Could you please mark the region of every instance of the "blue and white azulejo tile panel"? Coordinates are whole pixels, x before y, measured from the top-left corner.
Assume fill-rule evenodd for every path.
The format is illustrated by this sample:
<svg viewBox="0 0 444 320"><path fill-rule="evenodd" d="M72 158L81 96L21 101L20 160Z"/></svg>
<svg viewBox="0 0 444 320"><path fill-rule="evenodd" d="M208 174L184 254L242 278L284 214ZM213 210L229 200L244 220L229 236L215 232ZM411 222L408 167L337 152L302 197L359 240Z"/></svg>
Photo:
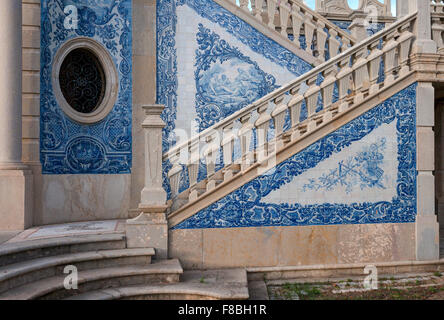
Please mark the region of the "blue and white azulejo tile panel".
<svg viewBox="0 0 444 320"><path fill-rule="evenodd" d="M132 158L132 11L131 0L42 0L41 5L41 94L40 146L42 168L43 174L117 174L130 173ZM107 49L112 57L118 72L119 84L117 101L113 109L102 122L91 125L83 125L72 121L64 113L56 101L52 85L51 77L53 60L58 49L67 41L77 37L87 37L96 40ZM70 5L74 5L78 11L78 28L73 30L65 28L64 23L67 16L63 10Z"/></svg>
<svg viewBox="0 0 444 320"><path fill-rule="evenodd" d="M157 5L157 103L167 106L162 116L167 125L164 131L163 150L166 151L183 137L187 138L192 134L203 130L277 88L293 80L311 69L311 65L264 35L239 18L211 0L158 0ZM166 174L170 168L168 161L164 166L164 187L169 190Z"/></svg>
<svg viewBox="0 0 444 320"><path fill-rule="evenodd" d="M415 83L379 105L280 164L273 170L257 178L178 225L177 229L291 226L390 223L404 223L415 222L417 205L416 188L416 86Z"/></svg>

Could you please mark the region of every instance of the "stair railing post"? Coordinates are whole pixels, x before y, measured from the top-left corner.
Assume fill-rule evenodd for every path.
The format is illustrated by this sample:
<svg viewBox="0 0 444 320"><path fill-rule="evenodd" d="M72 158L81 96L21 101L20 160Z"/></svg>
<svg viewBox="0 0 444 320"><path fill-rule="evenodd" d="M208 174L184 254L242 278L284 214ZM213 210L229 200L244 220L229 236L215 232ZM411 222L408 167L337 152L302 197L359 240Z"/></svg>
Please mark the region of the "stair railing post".
<svg viewBox="0 0 444 320"><path fill-rule="evenodd" d="M142 107L145 111L146 117L142 125L145 138L145 185L141 193L141 202L139 206L140 215L134 219L127 220L126 226L127 248L154 248L156 252L156 259L164 259L168 258L168 225L166 217L167 203L167 194L162 185L162 131L165 126L165 122L161 119L161 115L164 109L164 105L148 105Z"/></svg>

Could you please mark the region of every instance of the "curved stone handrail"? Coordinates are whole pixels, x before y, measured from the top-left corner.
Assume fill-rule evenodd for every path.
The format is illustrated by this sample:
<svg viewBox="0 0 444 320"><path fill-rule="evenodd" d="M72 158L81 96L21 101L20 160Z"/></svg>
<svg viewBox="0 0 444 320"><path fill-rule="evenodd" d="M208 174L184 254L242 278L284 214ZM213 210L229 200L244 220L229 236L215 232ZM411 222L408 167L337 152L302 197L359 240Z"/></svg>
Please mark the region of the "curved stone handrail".
<svg viewBox="0 0 444 320"><path fill-rule="evenodd" d="M394 83L396 79L410 73L409 58L414 37L412 32L417 13L407 16L392 25L317 67L284 86L267 95L202 132L186 142L174 147L164 155L164 160L169 159L173 165L169 173L172 195L177 196L179 189L179 183L183 164L187 165L190 185L188 196L188 202L196 201L199 196L199 189L210 191L216 188L218 180L227 181L233 177L233 164L238 164L242 172L251 166L266 160L271 154L284 147L285 142L292 142L314 131L322 124L330 121L338 115L350 109L352 105L360 103L367 97ZM205 160L207 177L202 188L201 182L198 189L198 171L201 160ZM216 163L220 150L222 150L224 168L222 174L216 174ZM241 152L239 159L233 159L234 145L236 140L240 142ZM274 123L274 138L269 141L270 121ZM301 113L304 103L307 111L307 119L300 121ZM288 130L284 127L288 113L291 123ZM256 137L256 148L251 152L253 137ZM200 148L202 142L206 143L201 155ZM235 127L241 127L236 133ZM383 64L385 70L380 70Z"/></svg>

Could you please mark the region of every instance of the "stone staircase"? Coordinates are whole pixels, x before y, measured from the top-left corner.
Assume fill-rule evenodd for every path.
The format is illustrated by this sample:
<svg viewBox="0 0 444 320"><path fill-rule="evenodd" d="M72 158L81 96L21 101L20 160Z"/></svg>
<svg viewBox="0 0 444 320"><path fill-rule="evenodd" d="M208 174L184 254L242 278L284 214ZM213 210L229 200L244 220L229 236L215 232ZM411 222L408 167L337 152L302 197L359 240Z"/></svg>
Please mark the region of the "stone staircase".
<svg viewBox="0 0 444 320"><path fill-rule="evenodd" d="M153 261L155 250L151 248L130 249L126 247L125 233L117 232L108 234L75 235L64 237L54 237L29 241L8 242L0 246L0 300L23 300L74 299L81 300L96 299L100 300L121 299L187 299L191 298L208 299L249 299L246 271L242 269L221 271L214 271L210 273L192 272L184 273L178 259ZM67 274L64 273L66 266L76 266L78 274L77 289L70 290L65 288Z"/></svg>
<svg viewBox="0 0 444 320"><path fill-rule="evenodd" d="M278 89L228 117L185 142L174 147L163 155L163 160L172 163L169 175L172 197L168 219L171 227L173 227L259 176L265 173L295 154L369 110L389 97L415 82L410 61L414 38L413 30L418 13L413 13L306 73L290 83ZM183 178L188 176L188 187L183 191L179 189ZM306 114L301 118L304 109Z"/></svg>

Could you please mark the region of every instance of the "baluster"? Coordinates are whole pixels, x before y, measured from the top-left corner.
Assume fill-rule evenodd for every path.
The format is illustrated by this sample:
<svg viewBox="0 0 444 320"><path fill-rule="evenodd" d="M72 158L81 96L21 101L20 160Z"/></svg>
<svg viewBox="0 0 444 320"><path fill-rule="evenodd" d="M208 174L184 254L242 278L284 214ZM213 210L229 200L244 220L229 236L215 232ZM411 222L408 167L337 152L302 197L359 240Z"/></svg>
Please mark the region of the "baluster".
<svg viewBox="0 0 444 320"><path fill-rule="evenodd" d="M291 8L287 1L288 0L282 0L279 5L281 30L282 37L283 36L287 38L288 36L287 30L288 26L290 12Z"/></svg>
<svg viewBox="0 0 444 320"><path fill-rule="evenodd" d="M231 122L223 128L224 136L222 142L223 149L224 165L225 167L229 167L224 171L224 181L226 181L232 178L233 176L233 172L230 166L233 162L234 143L236 135L234 133L234 122Z"/></svg>
<svg viewBox="0 0 444 320"><path fill-rule="evenodd" d="M339 96L339 112L342 112L348 109L349 105L346 98L349 94L350 86L350 76L353 71L350 67L349 64L349 59L351 58L347 57L343 59L345 60L340 61L339 65L340 65L339 71L337 75L338 82Z"/></svg>
<svg viewBox="0 0 444 320"><path fill-rule="evenodd" d="M248 8L249 0L239 0L240 8L248 12L249 12L249 6Z"/></svg>
<svg viewBox="0 0 444 320"><path fill-rule="evenodd" d="M268 22L268 26L274 30L275 30L275 23L274 23L277 5L277 1L275 0L268 0L267 2L267 6Z"/></svg>
<svg viewBox="0 0 444 320"><path fill-rule="evenodd" d="M301 29L303 22L303 18L300 12L300 7L295 3L293 3L291 14L292 22L293 35L294 37L293 41L295 45L299 48L301 47L300 42L300 35Z"/></svg>
<svg viewBox="0 0 444 320"><path fill-rule="evenodd" d="M200 162L200 154L199 149L200 143L199 139L191 142L190 151L190 157L188 165L188 169L190 189L189 202L191 202L195 201L198 197L198 192L196 188L198 179L198 175Z"/></svg>
<svg viewBox="0 0 444 320"><path fill-rule="evenodd" d="M313 55L312 45L313 41L314 33L316 26L312 23L313 17L311 14L305 12L304 28L306 40L306 46L307 44L306 50L309 54Z"/></svg>
<svg viewBox="0 0 444 320"><path fill-rule="evenodd" d="M441 22L441 18L439 17L433 17L432 20L432 36L433 40L437 45L438 49L440 49L444 48L443 35L444 30L444 26Z"/></svg>
<svg viewBox="0 0 444 320"><path fill-rule="evenodd" d="M411 48L411 44L414 36L412 32L410 32L410 26L411 25L408 24L401 26L400 30L401 34L398 40L400 44L399 52L400 70L400 76L404 76L410 72L410 68L408 62L410 52Z"/></svg>
<svg viewBox="0 0 444 320"><path fill-rule="evenodd" d="M292 128L292 132L291 141L299 137L299 130L297 130L297 127L300 122L301 109L302 105L303 102L305 98L304 97L300 92L300 83L293 88L290 92L292 95L292 97L289 102L288 105L290 112L290 116Z"/></svg>
<svg viewBox="0 0 444 320"><path fill-rule="evenodd" d="M307 84L309 87L304 96L306 100L307 109L308 113L308 118L309 118L315 114L316 112L320 87L316 84L318 76L317 73L316 75L311 77L307 82Z"/></svg>
<svg viewBox="0 0 444 320"><path fill-rule="evenodd" d="M172 169L168 172L168 176L170 181L171 192L173 198L177 196L179 192L180 180L182 169L181 165L180 164L180 149L173 154L169 156L169 159L172 164Z"/></svg>
<svg viewBox="0 0 444 320"><path fill-rule="evenodd" d="M367 59L369 62L369 75L370 85L369 94L371 94L376 93L379 89L379 85L377 82L379 78L379 75L381 63L381 57L383 53L379 48L379 41L377 41L370 44L370 53Z"/></svg>
<svg viewBox="0 0 444 320"><path fill-rule="evenodd" d="M282 135L283 131L288 107L286 103L284 103L284 101L285 95L283 94L274 99L274 102L276 106L274 110L272 111L271 115L273 119L275 128L276 150L277 150L283 147L283 141L280 136Z"/></svg>
<svg viewBox="0 0 444 320"><path fill-rule="evenodd" d="M268 100L267 102L260 104L257 109L259 116L255 123L256 130L257 134L257 161L261 162L268 156L267 149L267 140L269 125L271 118L271 116L266 112L269 105Z"/></svg>
<svg viewBox="0 0 444 320"><path fill-rule="evenodd" d="M390 84L394 82L395 81L395 77L394 72L396 68L395 61L396 63L396 50L398 46L398 43L394 40L395 36L395 32L391 32L387 35L386 40L386 42L383 48L384 55L385 75L385 79L384 84L385 86Z"/></svg>
<svg viewBox="0 0 444 320"><path fill-rule="evenodd" d="M215 174L216 161L219 149L220 144L217 138L218 132L215 132L206 138L207 147L204 154L206 160L207 174L207 186L206 184L207 191L213 190L216 186L216 182L213 178Z"/></svg>
<svg viewBox="0 0 444 320"><path fill-rule="evenodd" d="M320 86L322 94L324 107L325 112L323 121L325 122L331 120L332 116L332 112L331 112L330 108L333 103L333 96L335 84L337 80L335 76L337 72L336 67L337 66L333 66L324 71L324 80Z"/></svg>
<svg viewBox="0 0 444 320"><path fill-rule="evenodd" d="M255 17L262 22L263 20L262 14L263 10L263 4L264 0L255 0Z"/></svg>
<svg viewBox="0 0 444 320"><path fill-rule="evenodd" d="M355 61L352 66L353 72L353 77L355 94L354 103L358 103L364 101L364 95L369 86L368 79L369 79L367 63L367 59L363 57L367 53L367 48L358 51L355 56Z"/></svg>
<svg viewBox="0 0 444 320"><path fill-rule="evenodd" d="M319 53L319 54L318 58L322 60L320 61L325 61L325 48L326 42L328 35L324 30L325 26L325 23L318 21L317 24L317 49Z"/></svg>
<svg viewBox="0 0 444 320"><path fill-rule="evenodd" d="M341 49L341 53L342 52L347 51L350 45L350 40L348 38L342 37L341 36L342 45L340 49Z"/></svg>
<svg viewBox="0 0 444 320"><path fill-rule="evenodd" d="M242 125L238 133L240 141L241 147L241 153L242 155L240 159L241 163L241 170L244 171L253 164L252 153L250 153L250 149L252 138L252 131L254 127L250 122L251 114L248 114L241 117L240 121Z"/></svg>
<svg viewBox="0 0 444 320"><path fill-rule="evenodd" d="M329 49L330 59L334 57L338 54L339 50L341 44L339 40L337 39L338 33L336 30L332 29L329 30L330 37L328 41L329 41Z"/></svg>

